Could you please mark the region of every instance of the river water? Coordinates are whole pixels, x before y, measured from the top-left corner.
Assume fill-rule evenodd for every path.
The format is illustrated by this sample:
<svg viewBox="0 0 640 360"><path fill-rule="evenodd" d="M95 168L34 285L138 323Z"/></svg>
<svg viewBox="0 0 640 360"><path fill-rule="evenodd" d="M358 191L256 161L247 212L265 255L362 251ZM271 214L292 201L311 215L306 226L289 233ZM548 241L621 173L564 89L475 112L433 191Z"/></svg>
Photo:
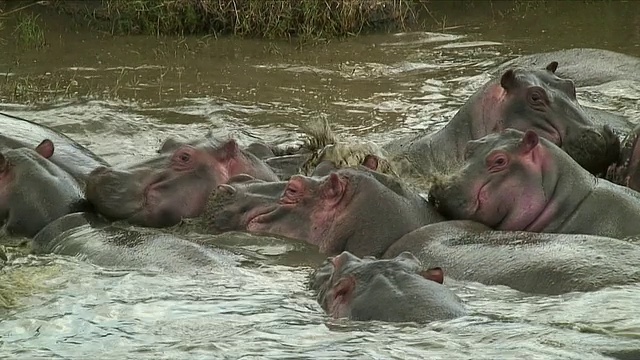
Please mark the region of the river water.
<svg viewBox="0 0 640 360"><path fill-rule="evenodd" d="M497 2L469 7L443 6L443 12L433 16L441 22L439 30L388 35L372 35L311 46L272 41L202 38L113 37L77 27L45 11L47 46L39 51L19 48L6 31L0 62L0 72L6 73L0 110L46 124L64 132L114 164L151 155L166 136L193 138L209 130L234 136L245 144L256 138L289 145L301 140L298 125L316 117L328 117L341 138L362 138L381 143L401 134L441 127L474 90L489 79L484 72L517 55L573 47L598 47L640 56L640 7L633 3L584 3L563 2L513 11ZM231 233L214 241L233 264L213 271L179 275L143 270L100 268L78 259L59 256L14 256L1 273L1 286L33 287L17 298L15 307L0 311L0 358L123 359L351 358L500 359L605 359L612 354L628 359L640 359L640 285L613 287L590 293L572 293L560 296L530 296L505 287L448 281L448 285L466 302L471 315L455 320L424 325L328 320L306 287L306 277L322 257L306 246L276 239L264 239ZM585 104L610 109L640 119L640 83L577 89L579 100Z"/></svg>

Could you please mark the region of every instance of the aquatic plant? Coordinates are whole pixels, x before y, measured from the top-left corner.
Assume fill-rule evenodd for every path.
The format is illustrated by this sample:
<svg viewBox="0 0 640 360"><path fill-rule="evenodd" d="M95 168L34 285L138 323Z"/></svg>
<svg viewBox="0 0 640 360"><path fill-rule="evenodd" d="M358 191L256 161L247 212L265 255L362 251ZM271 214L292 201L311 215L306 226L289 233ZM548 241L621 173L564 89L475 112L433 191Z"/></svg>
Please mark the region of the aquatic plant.
<svg viewBox="0 0 640 360"><path fill-rule="evenodd" d="M36 15L29 13L19 15L17 24L14 29L13 33L20 46L34 48L40 48L44 47L46 43L45 38L45 33L42 27L38 23L39 15Z"/></svg>
<svg viewBox="0 0 640 360"><path fill-rule="evenodd" d="M231 34L246 37L287 38L293 37L314 38L325 38L358 34L365 31L387 28L404 29L408 24L417 21L416 10L422 3L406 0L284 0L277 1L247 0L102 0L100 6L90 9L88 5L78 6L78 2L66 1L56 1L55 6L64 11L79 14L93 26L101 26L113 34L151 34L155 35L222 34Z"/></svg>

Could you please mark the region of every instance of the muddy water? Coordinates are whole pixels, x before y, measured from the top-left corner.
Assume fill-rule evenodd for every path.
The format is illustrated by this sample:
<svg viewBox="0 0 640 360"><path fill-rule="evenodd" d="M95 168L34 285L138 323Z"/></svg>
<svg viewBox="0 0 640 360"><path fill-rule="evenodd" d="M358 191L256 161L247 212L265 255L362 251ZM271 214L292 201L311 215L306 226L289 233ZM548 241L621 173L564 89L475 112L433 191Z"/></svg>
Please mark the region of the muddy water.
<svg viewBox="0 0 640 360"><path fill-rule="evenodd" d="M54 14L45 13L48 47L37 52L16 47L8 35L0 60L0 71L7 74L1 110L46 124L66 133L113 163L150 155L166 136L191 138L209 130L234 136L246 143L254 138L280 143L299 142L298 125L315 117L328 116L342 138L365 138L381 143L400 134L441 127L474 90L487 80L485 71L520 54L574 47L598 47L640 56L640 8L633 3L573 5L563 3L552 7L522 8L512 13L498 2L472 8L446 6L433 16L441 22L441 29L429 32L368 36L309 47L279 42L201 38L112 37L70 26ZM7 273L37 269L42 275L34 279L41 287L18 301L19 307L0 313L0 356L10 358L134 358L139 359L182 358L282 358L601 359L614 352L640 359L640 286L614 287L595 292L546 297L526 295L504 287L455 282L448 283L466 302L472 315L456 320L425 325L348 322L327 319L304 286L311 266L322 258L303 254L314 250L279 240L264 240L236 235L217 240L237 265L188 277L145 271L100 268L77 259L56 256L18 257L4 271L2 282L8 282ZM640 118L640 84L617 84L578 90L580 101Z"/></svg>

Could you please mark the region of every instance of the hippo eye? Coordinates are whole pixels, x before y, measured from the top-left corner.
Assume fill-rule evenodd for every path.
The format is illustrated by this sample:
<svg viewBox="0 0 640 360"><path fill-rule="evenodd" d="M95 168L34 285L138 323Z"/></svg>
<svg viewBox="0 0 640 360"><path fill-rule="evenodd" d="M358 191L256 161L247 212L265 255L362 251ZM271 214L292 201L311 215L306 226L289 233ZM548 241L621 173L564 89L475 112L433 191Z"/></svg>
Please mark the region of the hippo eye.
<svg viewBox="0 0 640 360"><path fill-rule="evenodd" d="M502 154L498 154L498 155L493 156L491 160L489 162L489 172L497 172L503 170L508 164L508 159L506 155Z"/></svg>
<svg viewBox="0 0 640 360"><path fill-rule="evenodd" d="M180 160L184 162L188 162L189 161L191 157L189 153L182 153L179 157Z"/></svg>
<svg viewBox="0 0 640 360"><path fill-rule="evenodd" d="M547 102L547 98L546 94L542 88L536 87L531 89L530 90L528 96L529 102L533 105L541 105Z"/></svg>

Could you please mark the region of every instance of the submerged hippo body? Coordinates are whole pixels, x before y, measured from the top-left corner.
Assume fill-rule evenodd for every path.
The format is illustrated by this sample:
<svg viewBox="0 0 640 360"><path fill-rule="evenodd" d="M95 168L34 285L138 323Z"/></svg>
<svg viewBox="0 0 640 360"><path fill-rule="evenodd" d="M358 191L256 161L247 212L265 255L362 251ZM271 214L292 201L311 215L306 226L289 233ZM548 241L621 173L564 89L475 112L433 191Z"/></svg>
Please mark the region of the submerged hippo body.
<svg viewBox="0 0 640 360"><path fill-rule="evenodd" d="M523 292L554 295L575 291L593 291L606 287L640 282L638 263L640 256L640 246L619 239L577 234L554 234L517 231L496 231L473 221L448 221L426 226L406 235L390 247L383 258L392 258L406 251L412 252L426 267L438 266L444 269L448 277L458 280L479 282L489 285L504 285Z"/></svg>
<svg viewBox="0 0 640 360"><path fill-rule="evenodd" d="M53 253L63 255L78 257L95 265L106 267L131 268L147 268L173 272L192 271L205 271L225 264L230 265L233 261L231 257L178 237L149 229L131 228L122 228L110 224L99 216L91 213L77 212L60 218L54 221L41 230L32 240L31 245L33 252L39 254Z"/></svg>
<svg viewBox="0 0 640 360"><path fill-rule="evenodd" d="M576 91L572 80L560 78L554 74L559 63L551 62L542 70L509 69L483 86L466 102L445 127L434 133L422 134L412 139L401 138L386 145L386 150L393 155L393 160L400 165L400 170L426 175L434 173L446 174L457 169L463 160L464 150L467 142L509 128L517 129L522 131L533 130L543 137L551 141L565 150L581 165L594 174L604 173L609 165L617 160L619 152L619 139L608 126L594 125L593 121L576 99Z"/></svg>
<svg viewBox="0 0 640 360"><path fill-rule="evenodd" d="M333 318L348 318L352 320L367 321L375 320L395 322L426 322L450 319L466 315L466 310L461 300L449 289L443 285L443 271L438 268L422 270L419 261L411 254L406 252L387 260L377 260L370 258L361 259L348 252L344 252L339 255L328 259L312 274L308 287L317 292L317 299L322 308Z"/></svg>
<svg viewBox="0 0 640 360"><path fill-rule="evenodd" d="M321 177L294 176L287 182L263 182L244 176L232 180L229 184L220 186L211 196L202 220L208 229L216 231L244 231L276 235L308 242L317 246L322 253L335 254L348 250L358 256L364 254L381 255L391 243L403 235L423 225L444 220L427 200L394 178L362 167L339 169Z"/></svg>
<svg viewBox="0 0 640 360"><path fill-rule="evenodd" d="M437 209L448 218L459 220L473 220L499 230L519 230L539 232L595 235L622 238L640 234L640 194L632 190L595 177L581 167L564 152L548 140L540 137L533 131L522 132L509 129L499 134L492 134L478 140L470 141L467 147L465 164L458 173L437 182L430 190L430 197Z"/></svg>
<svg viewBox="0 0 640 360"><path fill-rule="evenodd" d="M33 122L6 114L0 113L0 148L34 148L44 139L50 139L56 146L56 150L50 160L58 166L73 176L80 181L84 181L90 172L100 166L107 166L108 163L84 147L65 135L50 128Z"/></svg>
<svg viewBox="0 0 640 360"><path fill-rule="evenodd" d="M175 225L182 219L198 216L203 210L207 197L216 186L227 182L230 177L243 173L268 181L277 181L277 177L269 167L253 155L241 149L233 139L223 142L216 142L213 138L191 143L165 142L156 157L123 167L101 167L92 172L87 181L87 198L100 213L111 219L126 220L133 224L152 227L163 227Z"/></svg>
<svg viewBox="0 0 640 360"><path fill-rule="evenodd" d="M640 81L640 58L627 55L607 50L590 48L573 48L549 52L526 55L510 60L500 65L494 74L498 74L515 66L531 68L544 66L554 60L563 65L557 69L557 75L562 77L571 79L579 86L593 86L613 81L628 80Z"/></svg>
<svg viewBox="0 0 640 360"><path fill-rule="evenodd" d="M0 223L4 223L6 232L10 235L31 237L50 222L71 212L83 210L89 208L80 185L75 178L63 170L50 160L55 154L54 144L48 139L43 141L33 150L29 148L6 149L0 152Z"/></svg>

